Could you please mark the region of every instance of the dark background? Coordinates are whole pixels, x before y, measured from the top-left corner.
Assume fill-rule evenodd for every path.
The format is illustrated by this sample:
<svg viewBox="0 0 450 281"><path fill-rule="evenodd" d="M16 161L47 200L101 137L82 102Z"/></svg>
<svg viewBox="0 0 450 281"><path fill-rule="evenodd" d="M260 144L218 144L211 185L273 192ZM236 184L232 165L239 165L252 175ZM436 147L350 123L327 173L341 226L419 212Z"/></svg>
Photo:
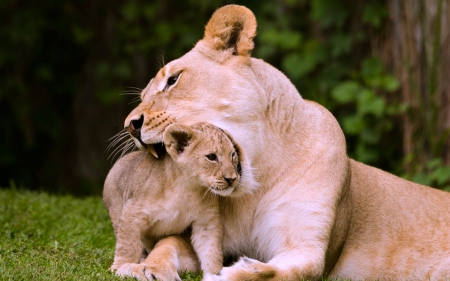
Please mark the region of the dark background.
<svg viewBox="0 0 450 281"><path fill-rule="evenodd" d="M450 117L450 34L450 4L446 1L313 0L213 1L202 0L192 1L55 1L0 0L0 122L2 130L0 140L0 187L14 187L79 195L100 194L106 174L118 156L108 158L108 140L123 129L124 119L137 102L133 102L134 95L122 95L135 91L132 87L143 88L163 64L184 54L203 36L203 29L214 10L223 5L234 3L248 6L257 16L258 29L253 56L263 59L280 69L290 78L305 98L314 100L329 108L338 119L347 137L349 155L356 159L421 183L450 190L450 143L449 139Z"/></svg>

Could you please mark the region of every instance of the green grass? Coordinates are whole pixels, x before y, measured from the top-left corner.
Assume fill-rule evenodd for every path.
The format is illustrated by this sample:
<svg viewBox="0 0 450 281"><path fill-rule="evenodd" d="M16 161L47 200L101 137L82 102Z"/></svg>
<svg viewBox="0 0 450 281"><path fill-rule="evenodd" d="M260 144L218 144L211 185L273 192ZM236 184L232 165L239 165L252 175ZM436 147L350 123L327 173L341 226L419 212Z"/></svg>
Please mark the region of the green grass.
<svg viewBox="0 0 450 281"><path fill-rule="evenodd" d="M108 269L112 263L114 254L115 238L109 217L100 197L92 197L81 199L68 196L58 196L22 190L0 190L0 280L65 280L125 280L130 281L135 279L116 277ZM201 276L191 273L181 274L182 279L186 281L201 281Z"/></svg>
<svg viewBox="0 0 450 281"><path fill-rule="evenodd" d="M124 280L124 278L116 277L108 269L112 262L114 253L115 238L107 212L100 198L94 197L79 199L68 196L57 196L21 190L0 190L0 280ZM200 276L185 274L182 280L200 280Z"/></svg>

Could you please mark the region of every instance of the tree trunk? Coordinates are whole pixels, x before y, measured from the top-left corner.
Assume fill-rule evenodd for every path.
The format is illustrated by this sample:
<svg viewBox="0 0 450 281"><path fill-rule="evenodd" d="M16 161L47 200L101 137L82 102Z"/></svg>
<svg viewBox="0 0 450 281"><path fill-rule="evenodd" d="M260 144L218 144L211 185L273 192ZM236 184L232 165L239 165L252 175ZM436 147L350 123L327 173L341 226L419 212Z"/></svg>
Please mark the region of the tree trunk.
<svg viewBox="0 0 450 281"><path fill-rule="evenodd" d="M390 21L387 25L386 36L380 45L375 48L383 59L388 67L393 70L401 84L401 90L397 99L408 106L408 110L402 115L403 131L403 150L405 158L405 169L407 173L417 172L423 164L432 159L438 158L443 159L445 163L450 163L450 143L449 139L450 125L450 23L450 5L448 1L440 0L393 0L388 2Z"/></svg>

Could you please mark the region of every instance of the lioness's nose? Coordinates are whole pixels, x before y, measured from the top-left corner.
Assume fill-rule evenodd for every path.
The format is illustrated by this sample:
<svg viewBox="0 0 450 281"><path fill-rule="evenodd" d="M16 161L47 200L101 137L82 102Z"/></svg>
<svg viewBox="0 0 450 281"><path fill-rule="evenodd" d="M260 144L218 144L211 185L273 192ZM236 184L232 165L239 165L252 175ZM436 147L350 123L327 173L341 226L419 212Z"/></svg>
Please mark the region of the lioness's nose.
<svg viewBox="0 0 450 281"><path fill-rule="evenodd" d="M144 115L142 114L139 119L133 119L130 121L130 125L125 128L127 131L133 135L134 135L137 133L139 133L142 127L144 119Z"/></svg>

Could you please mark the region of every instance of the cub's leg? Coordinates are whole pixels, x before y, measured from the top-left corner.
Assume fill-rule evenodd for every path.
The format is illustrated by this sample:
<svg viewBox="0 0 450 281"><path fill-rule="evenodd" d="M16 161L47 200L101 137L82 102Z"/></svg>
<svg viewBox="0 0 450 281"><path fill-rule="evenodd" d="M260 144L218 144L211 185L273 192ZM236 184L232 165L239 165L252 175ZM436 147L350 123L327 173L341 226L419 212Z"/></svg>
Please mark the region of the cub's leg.
<svg viewBox="0 0 450 281"><path fill-rule="evenodd" d="M189 241L188 237L182 237L178 235L174 235L162 239L158 241L153 249L143 263L145 277L149 280L159 280L163 281L182 280L177 273L183 271L196 272L200 272L200 265L197 257Z"/></svg>
<svg viewBox="0 0 450 281"><path fill-rule="evenodd" d="M197 254L201 264L201 269L206 273L210 273L217 274L223 266L223 253L222 249L223 235L223 224L221 220L217 202L215 203L211 200L212 205L204 205L207 207L201 212L202 216L200 218L193 222L192 227L191 242L194 249ZM214 200L218 200L218 198L211 198Z"/></svg>
<svg viewBox="0 0 450 281"><path fill-rule="evenodd" d="M141 280L145 280L144 269L145 269L144 265L139 264L142 252L141 233L141 228L144 220L139 219L137 215L133 212L132 203L127 203L124 207L120 218L116 234L116 246L114 260L110 270L116 271L116 275L123 276L130 276Z"/></svg>

